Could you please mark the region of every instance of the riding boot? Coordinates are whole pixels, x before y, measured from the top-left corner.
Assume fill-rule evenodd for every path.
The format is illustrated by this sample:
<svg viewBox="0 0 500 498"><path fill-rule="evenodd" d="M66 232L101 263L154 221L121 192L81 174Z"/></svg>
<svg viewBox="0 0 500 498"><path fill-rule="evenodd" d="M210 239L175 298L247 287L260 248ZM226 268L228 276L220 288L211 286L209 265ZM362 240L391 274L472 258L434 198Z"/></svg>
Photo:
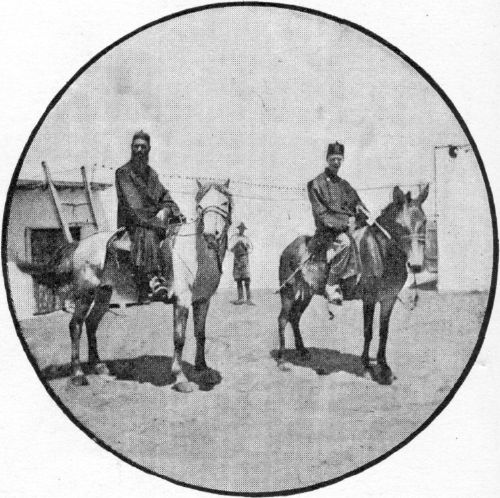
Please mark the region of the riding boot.
<svg viewBox="0 0 500 498"><path fill-rule="evenodd" d="M140 269L136 269L135 276L135 281L137 289L138 300L138 304L150 304L151 300L149 294L149 279Z"/></svg>
<svg viewBox="0 0 500 498"><path fill-rule="evenodd" d="M334 318L334 315L338 308L338 307L342 305L343 301L343 296L342 291L339 285L325 285L325 293L324 295L327 300L327 304L329 316L330 320Z"/></svg>
<svg viewBox="0 0 500 498"><path fill-rule="evenodd" d="M237 280L237 285L238 299L234 301L232 301L232 304L239 305L241 305L245 303L243 292L243 284L242 280Z"/></svg>
<svg viewBox="0 0 500 498"><path fill-rule="evenodd" d="M252 301L251 297L250 284L250 280L248 279L246 280L245 281L245 287L247 299L246 304L251 306L255 306L256 304Z"/></svg>

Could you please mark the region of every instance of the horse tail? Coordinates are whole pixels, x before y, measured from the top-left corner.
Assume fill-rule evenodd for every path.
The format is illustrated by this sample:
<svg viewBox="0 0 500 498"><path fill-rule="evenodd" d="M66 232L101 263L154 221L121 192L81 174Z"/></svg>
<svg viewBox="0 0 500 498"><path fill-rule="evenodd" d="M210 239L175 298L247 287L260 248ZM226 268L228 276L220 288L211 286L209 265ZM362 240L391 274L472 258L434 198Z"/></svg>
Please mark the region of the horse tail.
<svg viewBox="0 0 500 498"><path fill-rule="evenodd" d="M53 287L63 285L71 281L73 270L73 254L79 242L72 242L70 243L65 243L57 248L53 255L47 263L41 263L31 262L16 258L15 264L22 272L32 276L40 283L49 287Z"/></svg>
<svg viewBox="0 0 500 498"><path fill-rule="evenodd" d="M287 260L285 256L285 252L284 250L280 257L279 268L279 282L281 286L286 280L288 278L287 273Z"/></svg>
<svg viewBox="0 0 500 498"><path fill-rule="evenodd" d="M282 290L292 286L295 280L294 275L300 270L301 266L308 256L307 245L310 238L309 236L299 236L284 249L280 257L279 272L279 282Z"/></svg>

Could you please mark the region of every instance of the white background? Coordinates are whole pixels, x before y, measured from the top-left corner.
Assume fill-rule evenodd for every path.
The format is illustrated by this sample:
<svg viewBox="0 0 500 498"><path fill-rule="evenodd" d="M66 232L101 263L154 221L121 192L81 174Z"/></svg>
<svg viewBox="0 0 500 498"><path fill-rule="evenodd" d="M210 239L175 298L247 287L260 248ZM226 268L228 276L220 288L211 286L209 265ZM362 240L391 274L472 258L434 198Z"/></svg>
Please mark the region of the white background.
<svg viewBox="0 0 500 498"><path fill-rule="evenodd" d="M99 447L73 425L50 398L28 362L15 333L3 289L0 298L2 329L0 428L0 496L19 497L102 496L198 496L202 493L178 487L133 468ZM31 132L50 101L70 77L95 54L130 31L158 18L202 3L173 1L127 1L57 2L52 0L43 2L27 1L10 2L3 6L0 30L2 34L1 123L4 157L0 184L2 204L16 163ZM500 176L498 172L498 131L500 123L500 76L498 58L500 51L500 5L494 1L432 2L427 0L418 2L418 6L404 7L397 1L338 1L334 3L301 0L300 5L326 12L359 24L381 36L407 54L433 77L455 104L468 126L483 158L493 190L498 191ZM359 475L327 488L313 492L312 496L402 496L499 496L500 431L498 422L500 373L500 341L496 330L500 317L495 310L481 354L464 385L444 412L415 440L385 461Z"/></svg>

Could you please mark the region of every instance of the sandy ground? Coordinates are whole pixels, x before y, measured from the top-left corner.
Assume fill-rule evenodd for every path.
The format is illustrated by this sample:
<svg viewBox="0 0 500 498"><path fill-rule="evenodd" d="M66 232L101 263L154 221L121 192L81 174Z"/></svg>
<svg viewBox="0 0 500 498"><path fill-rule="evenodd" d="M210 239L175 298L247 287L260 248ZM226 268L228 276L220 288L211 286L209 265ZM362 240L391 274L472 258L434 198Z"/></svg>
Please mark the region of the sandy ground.
<svg viewBox="0 0 500 498"><path fill-rule="evenodd" d="M67 329L69 315L59 313L22 322L23 333L33 354L54 392L82 424L113 449L141 465L170 478L206 488L239 492L261 492L300 488L339 477L380 456L408 437L432 414L449 392L462 372L476 343L487 299L487 294L439 295L431 291L421 291L419 306L411 312L398 302L393 313L388 346L388 361L398 379L390 386L381 386L363 374L359 359L363 344L361 302L347 302L334 321L328 321L324 299L314 298L302 321L303 338L312 353L310 360L302 361L291 351L287 354L291 367L289 373L278 370L272 355L277 346L277 319L280 298L269 291L256 292L257 307L228 305L233 293L221 291L213 299L207 325L207 363L222 374L222 382L209 391L201 389L187 395L171 390L172 309L159 304L107 313L99 332L100 355L108 364L115 378L89 376L90 386L77 388L68 386L69 336ZM192 368L195 342L190 322L184 356L188 375L197 381ZM287 347L293 348L292 332L287 328ZM82 358L86 358L85 338L82 342ZM371 353L374 357L378 343L375 338Z"/></svg>

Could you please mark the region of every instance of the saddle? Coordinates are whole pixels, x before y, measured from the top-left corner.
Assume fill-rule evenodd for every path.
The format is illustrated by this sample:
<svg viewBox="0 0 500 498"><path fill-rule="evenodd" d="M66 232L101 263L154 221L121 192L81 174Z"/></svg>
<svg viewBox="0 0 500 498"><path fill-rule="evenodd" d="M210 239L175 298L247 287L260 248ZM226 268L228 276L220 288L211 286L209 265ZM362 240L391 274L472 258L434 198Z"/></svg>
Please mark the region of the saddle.
<svg viewBox="0 0 500 498"><path fill-rule="evenodd" d="M107 248L115 251L119 251L130 252L131 250L131 244L132 244L129 233L125 227L121 227L115 232L113 234L110 238L107 244Z"/></svg>
<svg viewBox="0 0 500 498"><path fill-rule="evenodd" d="M112 234L107 244L107 249L112 251L130 253L132 246L130 235L126 227L121 227ZM166 243L172 247L175 243L176 237L180 229L180 225L174 225L167 228L165 239L161 240L160 246Z"/></svg>
<svg viewBox="0 0 500 498"><path fill-rule="evenodd" d="M380 249L373 232L369 226L366 225L348 234L350 238L354 243L360 259L362 269L361 272L364 277L373 277L380 278L384 272L383 256ZM312 260L318 262L327 263L327 250L338 234L321 232L314 235L309 241L307 245L308 250L312 255Z"/></svg>
<svg viewBox="0 0 500 498"><path fill-rule="evenodd" d="M135 297L137 292L136 281L133 276L136 271L131 258L132 242L129 231L124 227L121 227L111 235L107 243L106 248L107 255L111 258L112 263L110 271L110 278L115 284L117 294L124 296L126 301L136 301ZM172 226L167 229L166 237L160 242L160 246L165 267L167 270L167 275L162 276L168 280L173 279L172 256L172 250L177 235L180 229L180 226ZM127 306L131 305L130 302Z"/></svg>

